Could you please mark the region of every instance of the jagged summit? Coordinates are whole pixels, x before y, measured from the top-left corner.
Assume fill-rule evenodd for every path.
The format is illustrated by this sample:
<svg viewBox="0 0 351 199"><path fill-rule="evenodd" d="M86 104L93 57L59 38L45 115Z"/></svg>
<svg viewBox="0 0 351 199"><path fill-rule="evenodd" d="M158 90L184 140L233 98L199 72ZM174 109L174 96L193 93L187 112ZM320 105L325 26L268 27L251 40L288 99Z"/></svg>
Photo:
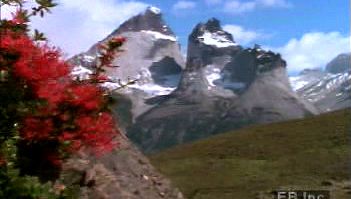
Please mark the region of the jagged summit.
<svg viewBox="0 0 351 199"><path fill-rule="evenodd" d="M157 7L151 6L149 6L146 10L146 12L149 11L157 15L161 14L161 9Z"/></svg>
<svg viewBox="0 0 351 199"><path fill-rule="evenodd" d="M122 24L121 24L119 28L112 33L111 35L119 35L126 32L130 32L149 31L157 32L170 36L175 36L173 32L165 22L163 19L162 13L160 9L156 7L150 6L145 10L145 11L131 18Z"/></svg>
<svg viewBox="0 0 351 199"><path fill-rule="evenodd" d="M202 35L204 31L208 31L212 33L215 32L219 31L223 31L220 21L216 18L211 18L205 23L198 23L194 29L193 30L192 35L197 36Z"/></svg>
<svg viewBox="0 0 351 199"><path fill-rule="evenodd" d="M204 25L208 31L213 32L220 31L222 30L220 21L216 18L212 17L214 18L210 18Z"/></svg>
<svg viewBox="0 0 351 199"><path fill-rule="evenodd" d="M206 45L215 46L220 48L232 46L236 46L239 44L236 44L231 34L223 30L222 28L219 20L215 18L211 18L205 23L200 23L195 27L193 31L189 37L189 40L198 41Z"/></svg>
<svg viewBox="0 0 351 199"><path fill-rule="evenodd" d="M217 63L218 60L223 60L224 62L228 62L232 56L243 48L235 42L232 35L222 29L221 25L219 20L215 18L211 18L205 23L200 23L195 26L191 34L189 35L188 42L187 65L187 69L203 68L209 65L218 65L223 66L225 63ZM220 71L222 67L219 68Z"/></svg>
<svg viewBox="0 0 351 199"><path fill-rule="evenodd" d="M269 71L277 67L283 67L285 68L287 66L286 61L282 59L281 55L279 53L275 53L269 50L267 51L263 49L258 45L257 46L256 44L254 49L248 49L248 51L252 53L256 58L256 62L258 63L257 71L258 73L262 73L266 71Z"/></svg>

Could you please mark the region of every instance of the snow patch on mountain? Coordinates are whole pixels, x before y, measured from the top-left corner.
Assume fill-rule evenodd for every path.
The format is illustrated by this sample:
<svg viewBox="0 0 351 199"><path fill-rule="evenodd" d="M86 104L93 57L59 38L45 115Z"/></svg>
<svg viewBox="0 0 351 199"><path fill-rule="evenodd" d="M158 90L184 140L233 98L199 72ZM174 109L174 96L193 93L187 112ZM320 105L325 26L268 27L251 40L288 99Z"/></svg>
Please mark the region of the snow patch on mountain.
<svg viewBox="0 0 351 199"><path fill-rule="evenodd" d="M161 9L153 6L150 6L148 9L154 13L157 14L161 14Z"/></svg>
<svg viewBox="0 0 351 199"><path fill-rule="evenodd" d="M136 84L138 83L129 85L122 89L126 89L124 91L128 93L129 92L134 89L142 91L146 93L147 94L147 98L149 98L162 95L167 95L174 91L177 88L173 87L163 87L159 85L150 83L148 84ZM126 85L128 83L126 82L115 83L113 82L106 82L101 85L101 86L110 90L114 90L122 88L122 85Z"/></svg>
<svg viewBox="0 0 351 199"><path fill-rule="evenodd" d="M169 40L175 42L177 41L177 38L173 36L163 34L159 32L148 30L142 30L141 32L152 35L153 36L155 40L161 39L165 40Z"/></svg>
<svg viewBox="0 0 351 199"><path fill-rule="evenodd" d="M343 103L343 101L349 98L350 94L350 88L348 88L351 83L351 72L337 73L335 74L323 72L316 72L310 71L295 77L290 77L290 81L291 85L298 95L319 107L323 111L327 111L334 110L338 108L342 108L346 105L338 105L338 103Z"/></svg>
<svg viewBox="0 0 351 199"><path fill-rule="evenodd" d="M163 87L156 84L153 84L149 83L151 84L147 84L139 85L137 84L131 85L128 87L133 88L141 90L150 95L150 97L163 95L167 95L169 94L177 88L173 87Z"/></svg>
<svg viewBox="0 0 351 199"><path fill-rule="evenodd" d="M214 82L216 80L220 79L221 77L219 73L213 73L206 76L206 77L209 84L209 85L213 87L216 86Z"/></svg>
<svg viewBox="0 0 351 199"><path fill-rule="evenodd" d="M349 72L345 72L347 73L339 73L332 75L332 77L334 80L328 84L332 84L330 85L332 86L338 83L339 82L345 82L349 80L351 80L351 76Z"/></svg>
<svg viewBox="0 0 351 199"><path fill-rule="evenodd" d="M304 87L310 83L310 81L301 80L301 77L295 76L297 77L290 77L290 82L292 87L294 91L296 91Z"/></svg>
<svg viewBox="0 0 351 199"><path fill-rule="evenodd" d="M148 98L149 97L153 97L163 95L167 95L174 91L177 87L165 87L152 83L138 83L136 80L136 83L128 85L127 86L128 82L126 82L108 77L110 81L100 84L101 87L107 89L111 91L124 87L126 93L132 89L135 89L140 90L146 93ZM89 79L91 74L93 74L94 73L90 70L82 66L79 65L72 68L71 74L73 78L81 80L85 80ZM170 84L176 82L178 77L171 75L167 77L166 81L171 82Z"/></svg>
<svg viewBox="0 0 351 199"><path fill-rule="evenodd" d="M212 33L207 31L202 35L197 38L202 42L207 45L210 45L215 46L219 48L223 48L233 46L237 46L239 45L231 41L226 37L220 31Z"/></svg>
<svg viewBox="0 0 351 199"><path fill-rule="evenodd" d="M216 86L215 83L215 81L221 79L220 71L221 73L220 69L211 65L210 65L206 67L205 68L205 76L210 87L212 87Z"/></svg>
<svg viewBox="0 0 351 199"><path fill-rule="evenodd" d="M84 80L89 79L91 74L92 74L94 73L90 70L80 65L76 66L75 65L72 69L71 74L74 79Z"/></svg>
<svg viewBox="0 0 351 199"><path fill-rule="evenodd" d="M89 62L93 62L96 58L95 56L85 55L83 55L83 61Z"/></svg>

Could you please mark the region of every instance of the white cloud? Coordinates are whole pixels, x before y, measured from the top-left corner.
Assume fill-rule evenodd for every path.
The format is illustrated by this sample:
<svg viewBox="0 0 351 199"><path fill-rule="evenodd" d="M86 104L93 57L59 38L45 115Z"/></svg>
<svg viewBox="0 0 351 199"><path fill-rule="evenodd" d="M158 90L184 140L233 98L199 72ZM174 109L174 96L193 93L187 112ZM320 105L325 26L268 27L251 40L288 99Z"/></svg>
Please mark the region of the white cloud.
<svg viewBox="0 0 351 199"><path fill-rule="evenodd" d="M318 32L305 33L300 39L292 38L287 44L281 47L277 48L270 48L274 51L280 52L285 60L287 61L288 67L289 72L297 72L307 68L318 68L325 67L325 65L339 54L342 53L351 51L350 46L350 36L344 36L337 32L330 32L328 33Z"/></svg>
<svg viewBox="0 0 351 199"><path fill-rule="evenodd" d="M52 10L52 14L48 15L42 19L38 17L33 18L31 26L45 33L50 40L52 44L59 47L70 56L86 50L95 43L105 37L115 29L123 22L129 18L143 11L148 5L145 3L138 1L116 0L61 0L56 2L60 4ZM7 11L5 15L9 15Z"/></svg>
<svg viewBox="0 0 351 199"><path fill-rule="evenodd" d="M208 5L212 5L221 4L222 2L222 0L205 0L205 3Z"/></svg>
<svg viewBox="0 0 351 199"><path fill-rule="evenodd" d="M247 1L233 0L229 0L224 3L224 7L223 11L227 13L236 14L241 14L243 13L252 11L258 8L277 8L281 7L285 8L293 6L292 5L292 4L286 0L255 0Z"/></svg>
<svg viewBox="0 0 351 199"><path fill-rule="evenodd" d="M182 0L181 1L177 1L173 6L173 9L176 10L192 9L196 7L196 2L192 1Z"/></svg>
<svg viewBox="0 0 351 199"><path fill-rule="evenodd" d="M286 0L256 0L257 4L259 4L266 7L288 7L292 6L292 4Z"/></svg>
<svg viewBox="0 0 351 199"><path fill-rule="evenodd" d="M253 42L259 40L257 39L262 39L267 37L268 36L262 33L250 30L248 30L240 26L231 24L229 25L224 25L223 28L226 31L232 34L234 38L235 41L241 45L247 45L252 43Z"/></svg>
<svg viewBox="0 0 351 199"><path fill-rule="evenodd" d="M236 1L227 1L224 6L224 11L228 13L236 14L240 14L242 13L251 11L255 9L257 5L256 6L256 2L252 1L248 2L242 2L238 1L234 0Z"/></svg>

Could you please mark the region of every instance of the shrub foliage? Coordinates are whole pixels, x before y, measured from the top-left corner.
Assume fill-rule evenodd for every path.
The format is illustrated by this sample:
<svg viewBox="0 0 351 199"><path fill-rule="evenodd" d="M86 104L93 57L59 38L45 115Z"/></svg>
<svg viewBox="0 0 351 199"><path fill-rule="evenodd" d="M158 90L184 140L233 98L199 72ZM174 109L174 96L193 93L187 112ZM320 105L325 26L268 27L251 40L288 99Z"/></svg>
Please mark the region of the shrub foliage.
<svg viewBox="0 0 351 199"><path fill-rule="evenodd" d="M45 41L45 36L37 30L31 35L27 25L31 17L37 15L42 17L56 5L52 0L35 0L37 6L29 10L24 8L24 0L0 0L1 5L10 5L19 7L11 20L1 19L0 28L0 173L0 198L51 198L59 197L60 193L56 192L50 184L41 184L50 180L54 180L59 174L62 161L73 153L83 149L91 152L97 155L101 155L112 150L117 146L116 137L119 133L115 122L108 108L108 94L97 84L107 81L106 77L102 75L103 67L109 67L116 52L125 40L121 38L114 38L101 46L100 61L95 71L88 80L73 80L70 74L71 66L62 58L60 50L49 46Z"/></svg>

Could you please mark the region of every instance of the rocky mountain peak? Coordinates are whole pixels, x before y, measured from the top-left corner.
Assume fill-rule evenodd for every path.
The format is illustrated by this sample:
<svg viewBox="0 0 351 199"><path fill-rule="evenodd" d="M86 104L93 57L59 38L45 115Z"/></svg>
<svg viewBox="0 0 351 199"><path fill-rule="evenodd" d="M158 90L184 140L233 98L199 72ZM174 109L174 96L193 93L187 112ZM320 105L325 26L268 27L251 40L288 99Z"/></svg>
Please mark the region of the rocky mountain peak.
<svg viewBox="0 0 351 199"><path fill-rule="evenodd" d="M186 64L187 69L193 68L194 69L198 69L203 68L209 65L218 65L222 66L232 58L236 53L242 49L233 39L233 36L229 33L223 30L218 19L214 18L210 18L206 23L201 23L197 24L189 36L188 41L187 66ZM221 63L217 63L218 59Z"/></svg>
<svg viewBox="0 0 351 199"><path fill-rule="evenodd" d="M173 32L165 22L163 19L163 17L162 13L160 9L156 7L149 6L145 11L131 18L122 24L118 29L114 31L111 35L119 35L126 32L152 31L162 33L162 34L167 35L174 36Z"/></svg>
<svg viewBox="0 0 351 199"><path fill-rule="evenodd" d="M250 48L246 50L255 56L256 61L258 65L258 71L256 72L262 72L275 68L279 67L283 67L285 68L287 66L286 61L282 59L281 55L279 53L275 53L270 50L266 50L262 49L260 45L256 44L255 44L254 48Z"/></svg>
<svg viewBox="0 0 351 199"><path fill-rule="evenodd" d="M148 6L145 12L151 12L149 13L147 14L161 15L162 13L161 14L161 9L153 6L149 6L149 8Z"/></svg>
<svg viewBox="0 0 351 199"><path fill-rule="evenodd" d="M210 32L214 32L222 30L220 22L217 18L210 18L204 25L208 31L209 30Z"/></svg>
<svg viewBox="0 0 351 199"><path fill-rule="evenodd" d="M193 30L193 31L189 37L190 42L192 39L193 41L197 40L207 45L210 45L220 47L226 47L233 46L237 45L234 40L232 35L222 29L221 25L219 20L215 18L211 18L205 23L199 23Z"/></svg>
<svg viewBox="0 0 351 199"><path fill-rule="evenodd" d="M336 74L337 73L341 73L346 72L349 70L351 70L351 53L344 53L339 55L330 62L327 64L326 69L327 72Z"/></svg>

